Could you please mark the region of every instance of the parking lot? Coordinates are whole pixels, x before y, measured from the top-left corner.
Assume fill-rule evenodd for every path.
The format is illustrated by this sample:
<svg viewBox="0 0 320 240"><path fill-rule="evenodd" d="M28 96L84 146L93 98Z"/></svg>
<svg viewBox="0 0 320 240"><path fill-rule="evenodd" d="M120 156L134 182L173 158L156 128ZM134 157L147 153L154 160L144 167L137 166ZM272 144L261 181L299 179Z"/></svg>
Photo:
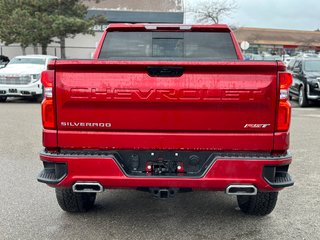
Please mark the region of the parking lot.
<svg viewBox="0 0 320 240"><path fill-rule="evenodd" d="M270 215L262 218L247 216L237 210L236 198L228 196L221 192L195 192L178 194L176 198L165 200L157 200L147 193L130 190L110 190L98 195L95 208L90 212L83 214L69 214L62 211L56 202L54 190L36 181L36 177L42 167L37 154L41 148L41 127L40 104L11 98L8 102L0 104L0 152L1 170L0 179L1 183L0 192L0 239L319 239L320 221L320 190L319 186L320 174L320 154L319 150L320 142L320 106L315 106L303 109L295 107L293 111L291 130L291 150L294 160L290 170L295 180L295 186L281 192L275 211Z"/></svg>

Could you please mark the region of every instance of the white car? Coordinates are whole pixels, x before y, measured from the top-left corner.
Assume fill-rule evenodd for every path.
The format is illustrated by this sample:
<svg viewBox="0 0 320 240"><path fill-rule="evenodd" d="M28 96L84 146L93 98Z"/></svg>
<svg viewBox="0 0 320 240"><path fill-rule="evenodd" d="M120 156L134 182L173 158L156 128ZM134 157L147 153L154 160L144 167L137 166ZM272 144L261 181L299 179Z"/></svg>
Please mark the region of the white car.
<svg viewBox="0 0 320 240"><path fill-rule="evenodd" d="M48 62L53 59L58 59L54 56L44 55L26 55L24 56L19 56L15 57L9 62L5 68L0 69L0 102L5 102L8 97L29 97L40 100L43 94L43 90L40 77L43 70L46 70Z"/></svg>

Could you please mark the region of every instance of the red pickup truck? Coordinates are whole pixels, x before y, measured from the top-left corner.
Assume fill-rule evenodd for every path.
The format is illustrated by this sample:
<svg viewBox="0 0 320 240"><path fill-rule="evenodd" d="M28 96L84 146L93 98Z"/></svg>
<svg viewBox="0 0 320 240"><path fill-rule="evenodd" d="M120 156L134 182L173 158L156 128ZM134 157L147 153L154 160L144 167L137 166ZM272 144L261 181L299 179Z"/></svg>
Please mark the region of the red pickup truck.
<svg viewBox="0 0 320 240"><path fill-rule="evenodd" d="M169 198L180 192L199 190L225 191L228 195L236 195L240 209L245 213L255 215L268 215L275 207L279 190L294 184L287 170L293 158L288 154L291 107L287 97L292 78L281 61L244 61L235 37L227 25L161 25L139 24L113 24L107 28L94 55L94 60L53 60L42 74L45 97L42 103L43 137L44 150L39 154L44 167L38 177L39 181L56 188L56 196L61 209L70 212L83 212L93 207L97 193L114 188L132 188L151 192L155 198Z"/></svg>

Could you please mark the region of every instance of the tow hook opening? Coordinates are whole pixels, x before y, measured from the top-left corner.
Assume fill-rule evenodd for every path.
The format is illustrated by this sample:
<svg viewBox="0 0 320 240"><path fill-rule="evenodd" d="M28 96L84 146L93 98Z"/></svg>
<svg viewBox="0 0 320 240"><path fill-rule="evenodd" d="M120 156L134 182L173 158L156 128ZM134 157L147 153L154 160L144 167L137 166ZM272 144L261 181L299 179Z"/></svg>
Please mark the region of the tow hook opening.
<svg viewBox="0 0 320 240"><path fill-rule="evenodd" d="M177 188L149 188L150 193L152 194L154 198L159 199L166 199L175 197L176 193L180 190Z"/></svg>

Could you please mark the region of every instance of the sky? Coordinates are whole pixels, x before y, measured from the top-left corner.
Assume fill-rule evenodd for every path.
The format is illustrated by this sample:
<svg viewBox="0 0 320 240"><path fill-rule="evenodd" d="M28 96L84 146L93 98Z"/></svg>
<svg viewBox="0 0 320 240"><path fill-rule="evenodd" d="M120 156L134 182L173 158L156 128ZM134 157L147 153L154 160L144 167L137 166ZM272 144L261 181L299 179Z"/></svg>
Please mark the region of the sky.
<svg viewBox="0 0 320 240"><path fill-rule="evenodd" d="M320 28L320 0L235 0L239 8L233 13L231 18L224 18L221 22L240 27L248 27L271 28L283 29L304 30L315 30ZM197 0L184 0L188 3L195 5L200 2ZM191 16L187 13L187 22L191 23L193 21Z"/></svg>

